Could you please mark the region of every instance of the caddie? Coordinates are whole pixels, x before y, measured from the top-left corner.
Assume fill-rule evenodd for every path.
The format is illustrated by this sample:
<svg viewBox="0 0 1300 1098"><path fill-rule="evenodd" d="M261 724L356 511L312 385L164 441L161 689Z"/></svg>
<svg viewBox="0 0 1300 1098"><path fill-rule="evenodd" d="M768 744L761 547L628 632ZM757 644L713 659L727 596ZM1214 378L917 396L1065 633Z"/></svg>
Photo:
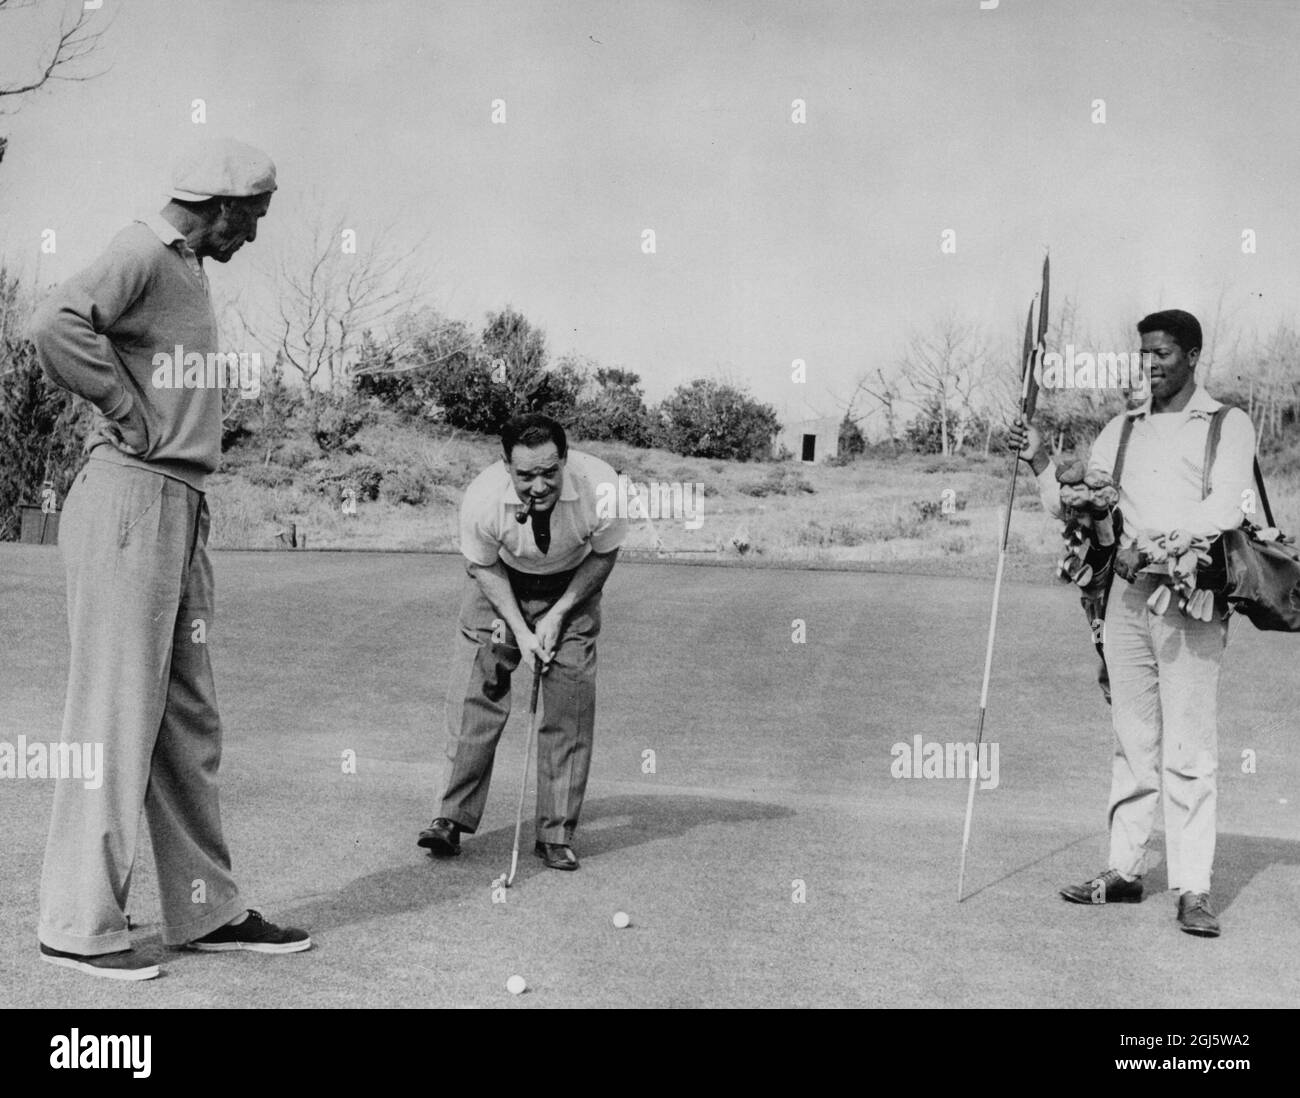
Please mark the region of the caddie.
<svg viewBox="0 0 1300 1098"><path fill-rule="evenodd" d="M553 870L576 870L580 864L572 846L585 794L594 737L596 685L596 642L601 626L601 595L627 534L627 519L615 505L617 476L612 467L592 455L569 449L563 426L547 416L530 414L513 418L501 431L503 459L484 469L466 489L460 512L461 548L470 578L463 600L446 697L448 771L437 816L420 835L417 844L444 858L460 854L460 834L476 832L483 816L496 748L511 711L511 675L520 664L542 668L542 713L537 732L537 791L534 852Z"/></svg>
<svg viewBox="0 0 1300 1098"><path fill-rule="evenodd" d="M1060 889L1064 900L1082 904L1141 901L1144 877L1159 861L1151 848L1158 809L1163 801L1169 887L1178 893L1177 921L1183 930L1196 936L1217 937L1221 928L1209 901L1216 836L1217 710L1220 675L1228 634L1227 603L1221 594L1195 603L1204 613L1198 616L1170 605L1170 568L1159 560L1159 546L1212 543L1223 532L1241 525L1252 485L1255 432L1248 414L1236 408L1226 413L1210 476L1211 492L1202 498L1207 436L1214 411L1222 406L1194 381L1203 335L1197 318L1179 309L1148 314L1138 325L1143 368L1150 382L1150 401L1113 418L1094 441L1088 470L1113 476L1127 419L1130 425L1119 481L1119 505L1124 521L1104 623L1105 662L1109 673L1115 741L1109 807L1109 855L1107 868L1090 881ZM1045 509L1059 518L1062 512L1055 469L1036 429L1014 427L1010 437L1035 472Z"/></svg>
<svg viewBox="0 0 1300 1098"><path fill-rule="evenodd" d="M174 372L158 369L158 356L205 362L218 352L218 333L203 260L226 263L255 236L276 187L275 167L267 154L237 141L206 141L176 163L166 207L118 232L100 258L52 292L35 311L30 334L49 379L95 406L99 415L85 445L89 456L63 507L59 541L66 568L71 656L62 735L65 743L103 743L105 776L101 789L88 790L79 782L57 782L40 890L39 950L42 960L88 974L130 981L159 976L157 961L132 948L125 910L143 821L148 825L157 867L164 944L206 951L296 952L311 947L306 931L277 927L246 907L232 875L220 814L217 782L222 736L207 645L214 632L213 572L206 548L210 522L204 484L221 459L221 388L208 387L209 371L195 370L195 388L166 383Z"/></svg>

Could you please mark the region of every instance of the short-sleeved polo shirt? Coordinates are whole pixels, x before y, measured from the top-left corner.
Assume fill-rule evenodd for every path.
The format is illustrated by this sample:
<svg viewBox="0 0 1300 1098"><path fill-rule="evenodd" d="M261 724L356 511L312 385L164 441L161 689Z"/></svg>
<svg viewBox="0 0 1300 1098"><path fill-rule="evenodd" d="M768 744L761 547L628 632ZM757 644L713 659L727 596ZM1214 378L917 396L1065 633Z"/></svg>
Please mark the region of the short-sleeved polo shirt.
<svg viewBox="0 0 1300 1098"><path fill-rule="evenodd" d="M531 521L520 523L516 517L524 502L518 497L505 461L498 461L481 472L466 489L460 511L461 551L469 562L486 567L500 560L513 570L542 576L575 569L590 553L610 553L622 545L627 535L627 521L610 502L617 499L617 475L611 466L592 455L569 449L562 476L560 496L553 508L550 524L551 539L548 552L543 554L534 540Z"/></svg>

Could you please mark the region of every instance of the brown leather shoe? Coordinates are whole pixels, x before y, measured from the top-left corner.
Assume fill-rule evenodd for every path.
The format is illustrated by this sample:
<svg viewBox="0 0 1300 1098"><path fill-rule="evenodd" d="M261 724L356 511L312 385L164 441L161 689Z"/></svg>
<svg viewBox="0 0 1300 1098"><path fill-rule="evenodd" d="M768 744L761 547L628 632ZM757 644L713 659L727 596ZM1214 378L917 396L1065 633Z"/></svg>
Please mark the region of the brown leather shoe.
<svg viewBox="0 0 1300 1098"><path fill-rule="evenodd" d="M534 853L543 860L547 868L572 871L579 868L579 862L571 847L566 844L545 843L537 841L534 848Z"/></svg>
<svg viewBox="0 0 1300 1098"><path fill-rule="evenodd" d="M1081 904L1136 903L1141 901L1143 888L1140 878L1127 882L1117 870L1108 869L1095 878L1080 885L1070 885L1060 889L1060 895L1069 902Z"/></svg>
<svg viewBox="0 0 1300 1098"><path fill-rule="evenodd" d="M1208 893L1197 893L1185 892L1180 895L1178 905L1177 920L1183 932L1202 937L1216 937L1221 934L1220 924L1210 908Z"/></svg>

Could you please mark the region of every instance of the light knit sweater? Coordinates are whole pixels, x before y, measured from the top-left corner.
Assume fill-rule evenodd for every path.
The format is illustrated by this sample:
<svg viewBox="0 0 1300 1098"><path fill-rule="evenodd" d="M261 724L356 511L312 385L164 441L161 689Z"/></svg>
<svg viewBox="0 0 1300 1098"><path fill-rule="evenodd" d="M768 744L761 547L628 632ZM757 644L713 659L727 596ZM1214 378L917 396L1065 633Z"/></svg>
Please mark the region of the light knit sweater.
<svg viewBox="0 0 1300 1098"><path fill-rule="evenodd" d="M43 369L52 382L93 403L102 417L121 422L137 407L143 415L148 443L137 458L120 451L99 416L85 446L93 457L145 468L180 479L202 492L206 476L217 468L221 455L221 389L205 387L159 387L156 354L174 357L179 346L187 359L195 354L206 357L217 352L217 325L207 290L176 247L165 245L155 230L138 221L117 234L104 253L87 268L55 289L37 308L29 330Z"/></svg>

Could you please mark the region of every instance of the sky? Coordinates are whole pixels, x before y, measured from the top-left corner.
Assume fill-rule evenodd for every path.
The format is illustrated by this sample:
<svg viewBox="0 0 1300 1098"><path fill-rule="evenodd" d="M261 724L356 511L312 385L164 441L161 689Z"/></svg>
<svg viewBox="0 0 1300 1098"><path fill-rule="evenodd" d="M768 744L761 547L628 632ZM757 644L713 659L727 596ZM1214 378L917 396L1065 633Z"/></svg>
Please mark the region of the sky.
<svg viewBox="0 0 1300 1098"><path fill-rule="evenodd" d="M104 36L88 82L51 84L0 119L10 149L0 167L0 257L44 285L75 273L131 218L160 207L172 157L195 136L191 101L206 101L206 132L236 136L266 149L278 164L280 187L257 241L212 277L218 293L239 294L253 267L248 255L313 207L344 209L360 234L387 224L421 246L416 259L428 276L428 304L480 327L485 311L512 305L545 330L552 357L572 351L639 373L651 401L695 376L734 381L790 419L839 413L859 374L895 366L911 334L958 316L1014 343L1049 247L1055 300L1076 300L1083 330L1116 341L1147 311L1177 306L1248 335L1295 318L1300 226L1300 5L1281 0L1093 0L997 0L798 2L635 0L603 2L380 0L103 0ZM12 83L33 65L38 23L62 6L45 0L43 12L0 13L0 83ZM57 254L39 255L42 231L57 229ZM791 360L805 360L807 382L792 382ZM492 123L492 101L505 100L506 123ZM643 252L643 230L654 229L655 253ZM804 101L806 122L792 121L795 99ZM940 251L950 229L956 251Z"/></svg>

